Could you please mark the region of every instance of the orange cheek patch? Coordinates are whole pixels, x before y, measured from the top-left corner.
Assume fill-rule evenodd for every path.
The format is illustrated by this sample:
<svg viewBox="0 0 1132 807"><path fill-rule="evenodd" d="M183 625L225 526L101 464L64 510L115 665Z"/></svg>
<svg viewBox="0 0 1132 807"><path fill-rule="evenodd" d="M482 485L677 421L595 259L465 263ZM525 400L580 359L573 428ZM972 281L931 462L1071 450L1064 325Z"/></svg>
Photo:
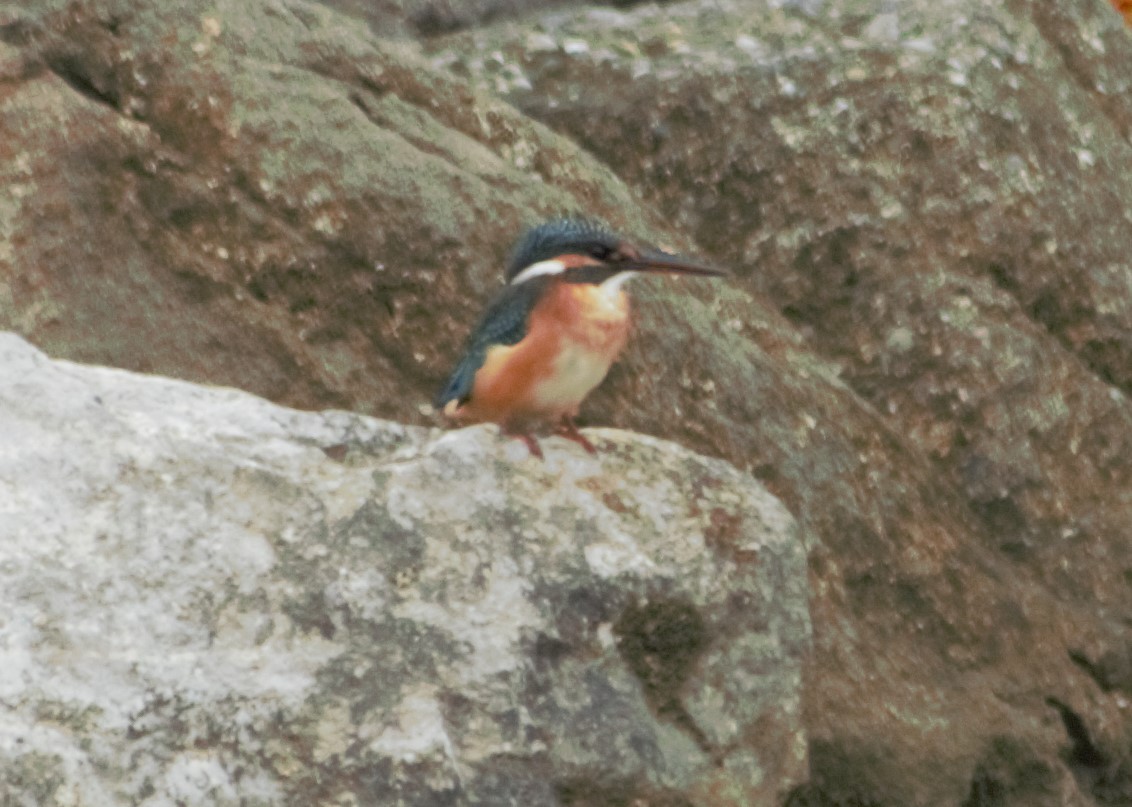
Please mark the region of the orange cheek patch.
<svg viewBox="0 0 1132 807"><path fill-rule="evenodd" d="M593 259L586 256L573 254L559 256L556 260L560 261L566 269L576 268L594 263Z"/></svg>

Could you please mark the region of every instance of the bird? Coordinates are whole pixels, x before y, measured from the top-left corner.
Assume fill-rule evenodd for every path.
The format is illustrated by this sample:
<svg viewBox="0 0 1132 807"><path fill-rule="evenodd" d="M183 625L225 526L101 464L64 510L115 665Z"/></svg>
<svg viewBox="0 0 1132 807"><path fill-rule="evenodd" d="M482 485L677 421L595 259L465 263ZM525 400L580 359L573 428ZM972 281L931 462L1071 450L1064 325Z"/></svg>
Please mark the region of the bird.
<svg viewBox="0 0 1132 807"><path fill-rule="evenodd" d="M505 273L506 286L489 302L476 328L469 335L462 355L434 403L449 420L464 425L483 422L498 423L503 434L522 440L534 457L544 458L534 432L551 428L556 434L580 444L588 453L596 454L596 447L578 430L575 421L583 401L599 385L626 344L630 329L630 302L623 288L626 281L641 273L715 277L727 274L721 270L657 250L641 248L598 222L578 217L549 220L527 230L515 245Z"/></svg>

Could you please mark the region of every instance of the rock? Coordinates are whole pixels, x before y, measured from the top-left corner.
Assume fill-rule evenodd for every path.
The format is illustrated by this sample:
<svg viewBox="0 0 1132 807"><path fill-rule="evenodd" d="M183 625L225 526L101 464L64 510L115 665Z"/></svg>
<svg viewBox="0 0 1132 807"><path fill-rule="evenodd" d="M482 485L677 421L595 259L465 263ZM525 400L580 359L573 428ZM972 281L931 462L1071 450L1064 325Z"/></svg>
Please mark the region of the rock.
<svg viewBox="0 0 1132 807"><path fill-rule="evenodd" d="M524 26L501 25L427 43L434 60L468 66L469 80L485 86L507 71L526 80L505 87L512 103L599 155L653 204L692 232L698 245L772 302L892 435L856 412L813 411L830 393L810 388L799 403L821 447L770 436L787 401L763 402L753 456L772 458L756 469L819 538L815 576L816 673L809 695L814 782L795 797L806 804L1122 804L1130 800L1128 689L1112 685L1104 659L1121 658L1129 645L1132 497L1132 266L1130 262L1132 42L1120 20L1103 3L1003 4L833 0L815 10L784 3L694 3L632 10L615 31L581 12L553 16L554 35L588 42L588 54L524 50ZM497 52L500 68L477 70L471 53ZM825 458L803 473L789 467L798 455ZM688 419L713 431L712 415L689 411ZM852 442L870 446L853 472ZM790 382L775 376L775 393L788 398ZM648 71L631 53L648 47Z"/></svg>
<svg viewBox="0 0 1132 807"><path fill-rule="evenodd" d="M645 237L658 237L658 217L646 213L623 185L595 160L499 100L473 93L464 82L431 68L408 43L373 39L362 24L307 2L91 1L0 7L0 175L9 193L0 205L0 326L23 333L54 356L240 387L301 408L347 407L404 421L426 422L419 410L441 383L484 298L498 287L507 252L524 225L560 212L589 212Z"/></svg>
<svg viewBox="0 0 1132 807"><path fill-rule="evenodd" d="M789 795L790 807L1123 804L1132 800L1129 636L1132 500L1128 259L1129 40L1116 15L1097 2L1014 4L869 0L701 2L547 13L419 43L379 39L357 21L300 0L47 0L0 6L0 180L11 193L0 195L0 322L56 356L239 386L293 407L347 408L420 426L434 422L427 404L499 276L508 247L522 225L557 212L591 213L634 235L731 266L729 284L642 283L634 288L637 328L626 355L583 409L587 422L648 433L727 461L759 479L794 512L809 552L814 644L803 697L812 776ZM632 800L611 784L605 801Z"/></svg>
<svg viewBox="0 0 1132 807"><path fill-rule="evenodd" d="M564 5L578 5L580 0L457 0L367 0L320 0L324 5L364 20L377 35L388 37L432 36L468 28L484 22L529 14L533 10L544 11L549 7Z"/></svg>
<svg viewBox="0 0 1132 807"><path fill-rule="evenodd" d="M801 726L801 664L809 642L805 551L793 520L780 504L742 472L661 441L609 429L590 433L603 450L596 459L563 441L548 440L545 464L483 426L444 435L342 412L306 413L280 407L242 392L51 360L15 336L0 336L0 501L4 502L0 531L0 692L6 711L0 734L0 801L6 804L436 804L531 805L628 803L738 805L775 802L805 777L806 745Z"/></svg>

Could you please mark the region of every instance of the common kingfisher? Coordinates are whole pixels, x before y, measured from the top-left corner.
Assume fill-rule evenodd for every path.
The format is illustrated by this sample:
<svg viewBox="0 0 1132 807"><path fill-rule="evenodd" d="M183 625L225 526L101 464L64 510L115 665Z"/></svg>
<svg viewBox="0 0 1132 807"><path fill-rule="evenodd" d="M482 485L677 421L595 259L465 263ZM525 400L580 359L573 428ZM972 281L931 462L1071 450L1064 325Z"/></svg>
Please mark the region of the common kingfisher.
<svg viewBox="0 0 1132 807"><path fill-rule="evenodd" d="M535 457L544 457L533 431L549 428L596 454L595 446L577 429L574 420L583 401L601 381L626 344L630 328L629 301L622 284L640 272L720 277L725 272L659 251L642 249L592 221L560 218L529 229L515 247L505 275L507 285L492 301L467 342L462 358L436 400L437 408L459 423L495 422L504 434L521 439Z"/></svg>

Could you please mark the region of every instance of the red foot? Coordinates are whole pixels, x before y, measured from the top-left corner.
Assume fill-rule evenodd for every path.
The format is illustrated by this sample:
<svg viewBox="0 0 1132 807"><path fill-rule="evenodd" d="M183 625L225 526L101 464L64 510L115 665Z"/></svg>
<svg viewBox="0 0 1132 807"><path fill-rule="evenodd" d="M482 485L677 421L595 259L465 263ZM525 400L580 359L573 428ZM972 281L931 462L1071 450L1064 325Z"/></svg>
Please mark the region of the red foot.
<svg viewBox="0 0 1132 807"><path fill-rule="evenodd" d="M597 449L577 428L572 419L568 416L564 416L556 432L557 434L575 442L581 445L589 454L597 454Z"/></svg>
<svg viewBox="0 0 1132 807"><path fill-rule="evenodd" d="M531 455L541 460L545 460L542 450L535 437L528 433L515 433L504 431L504 435L510 437L521 440L527 447Z"/></svg>

